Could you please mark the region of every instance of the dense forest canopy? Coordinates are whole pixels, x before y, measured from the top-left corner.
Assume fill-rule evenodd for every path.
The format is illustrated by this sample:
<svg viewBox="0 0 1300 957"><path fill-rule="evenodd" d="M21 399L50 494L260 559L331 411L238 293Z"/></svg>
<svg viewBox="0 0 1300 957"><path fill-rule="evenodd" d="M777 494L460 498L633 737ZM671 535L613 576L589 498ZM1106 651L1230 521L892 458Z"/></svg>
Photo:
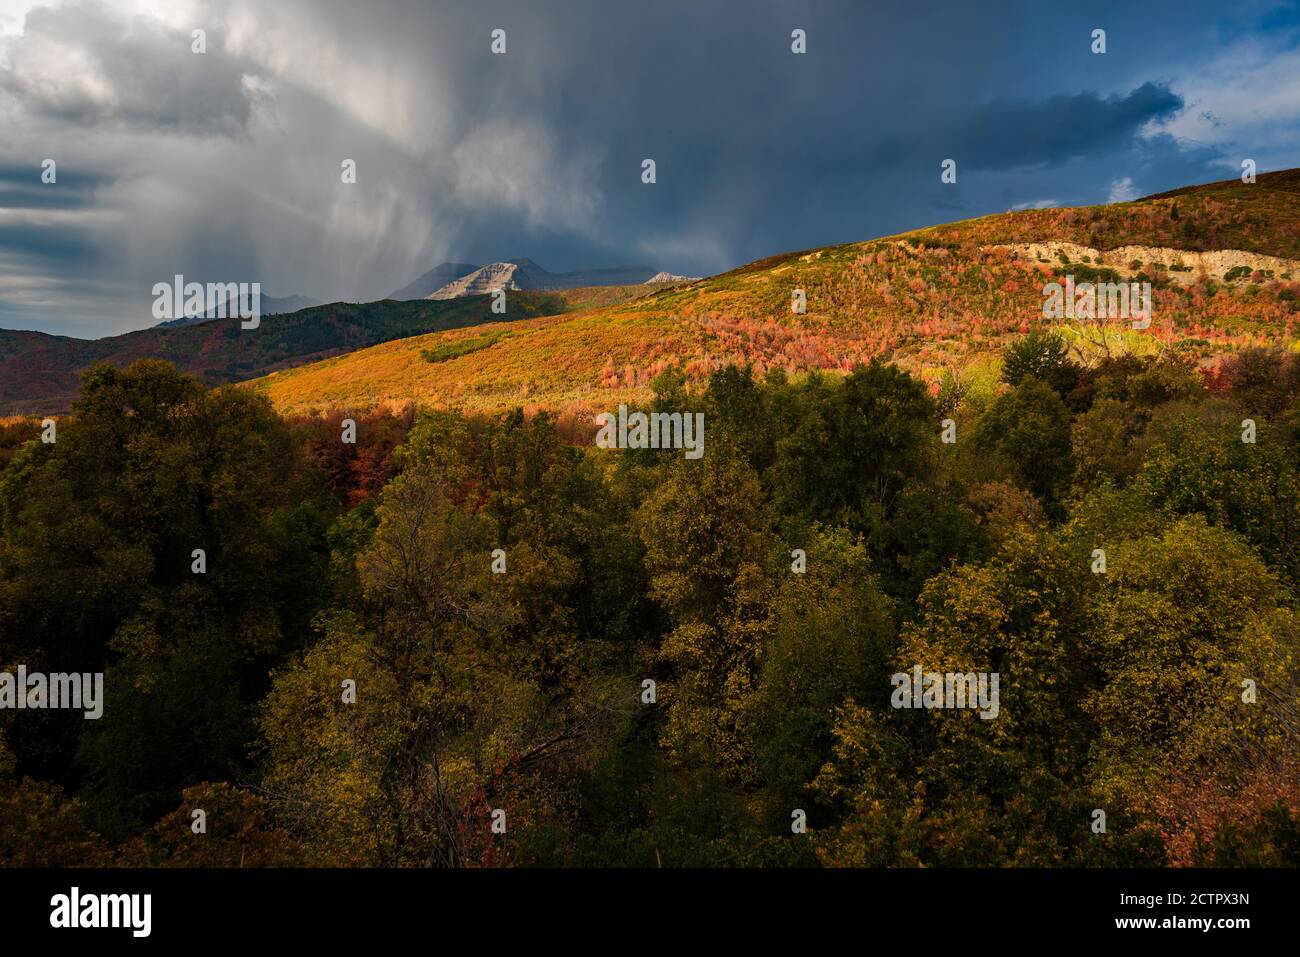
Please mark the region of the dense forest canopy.
<svg viewBox="0 0 1300 957"><path fill-rule="evenodd" d="M1053 332L1036 331L1007 347L999 389L967 395L952 381L938 393L879 359L843 375L721 368L701 387L673 368L655 380L652 411L703 412L708 440L698 461L673 450L597 448L545 415L469 416L452 411L277 416L265 396L240 388L209 389L158 360L92 368L51 442L37 421L11 420L0 431L0 671L104 672L106 701L99 721L60 710L0 710L0 860L10 864L470 866L1293 865L1300 863L1300 358L1285 350L1242 350L1207 376L1172 353L1076 363ZM997 674L998 712L897 707L890 677L914 672Z"/></svg>

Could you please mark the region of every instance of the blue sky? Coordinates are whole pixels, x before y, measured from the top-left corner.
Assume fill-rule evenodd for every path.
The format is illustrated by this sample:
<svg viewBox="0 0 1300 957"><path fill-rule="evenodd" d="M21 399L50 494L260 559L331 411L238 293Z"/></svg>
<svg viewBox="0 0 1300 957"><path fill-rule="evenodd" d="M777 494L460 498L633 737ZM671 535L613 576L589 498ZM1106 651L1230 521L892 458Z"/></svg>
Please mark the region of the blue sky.
<svg viewBox="0 0 1300 957"><path fill-rule="evenodd" d="M1102 203L1236 175L1245 157L1266 171L1300 164L1300 4L1263 2L973 3L693 0L689 2L331 2L0 0L0 326L95 338L153 324L151 286L178 273L198 281L261 281L264 293L360 301L381 297L444 259L478 263L527 255L553 271L635 263L687 274L710 274L777 252L865 239L924 225L1028 206ZM958 161L957 185L941 185L938 168L945 157ZM39 182L44 158L57 161L58 183ZM807 54L790 53L790 32L806 30ZM340 162L357 161L357 184L341 183ZM489 51L494 28L506 29L507 53ZM640 182L644 157L658 164L655 185ZM193 29L206 30L207 53L191 52ZM1091 52L1092 30L1105 29L1107 53Z"/></svg>

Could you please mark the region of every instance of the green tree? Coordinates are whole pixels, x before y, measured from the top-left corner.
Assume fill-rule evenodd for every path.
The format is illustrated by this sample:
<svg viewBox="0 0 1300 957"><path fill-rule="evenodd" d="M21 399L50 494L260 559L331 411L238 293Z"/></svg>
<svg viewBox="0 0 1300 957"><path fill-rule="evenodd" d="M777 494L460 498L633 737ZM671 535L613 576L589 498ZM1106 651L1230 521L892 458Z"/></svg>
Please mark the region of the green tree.
<svg viewBox="0 0 1300 957"><path fill-rule="evenodd" d="M671 668L658 693L668 712L663 743L676 758L714 763L741 781L752 776L752 756L738 727L740 716L758 681L759 660L768 629L765 564L773 549L759 481L746 461L716 446L699 461L675 460L662 483L642 505L638 519L652 595L668 615L672 628L661 644L661 660Z"/></svg>
<svg viewBox="0 0 1300 957"><path fill-rule="evenodd" d="M1035 327L1025 336L1014 341L1005 348L1003 355L1002 380L1013 387L1019 386L1026 378L1034 378L1046 383L1061 395L1066 396L1078 385L1081 368L1069 359L1068 348L1060 332Z"/></svg>
<svg viewBox="0 0 1300 957"><path fill-rule="evenodd" d="M363 591L355 611L341 609L321 619L322 638L278 673L262 714L266 788L289 831L326 860L385 865L458 866L508 863L524 853L516 837L569 814L577 786L570 765L606 736L636 701L631 682L591 675L582 661L565 596L575 585L576 564L545 539L553 520L518 490L527 484L545 494L551 449L520 434L477 433L474 423L436 415L429 430L417 425L401 473L382 491L374 534L357 558L357 579ZM468 450L490 458L495 472L486 486L466 484L476 474ZM490 832L490 811L508 809L507 835ZM493 572L494 552L506 536L504 573ZM355 681L355 702L344 701L343 681Z"/></svg>
<svg viewBox="0 0 1300 957"><path fill-rule="evenodd" d="M895 649L891 604L880 589L863 543L841 529L817 529L805 546L807 569L803 574L790 573L772 596L772 636L764 651L758 685L747 706L745 722L777 819L788 822L789 809L796 806L823 763L829 758L834 710L848 697L885 704L886 666Z"/></svg>
<svg viewBox="0 0 1300 957"><path fill-rule="evenodd" d="M266 664L300 638L325 591L325 546L329 504L300 463L290 433L264 398L244 389L210 391L165 363L142 360L124 371L101 364L84 373L82 393L54 443L25 445L0 477L0 658L48 671L105 672L106 719L90 722L68 714L38 715L16 738L20 764L81 791L98 829L111 835L155 817L184 785L246 771L245 748L251 734L251 706L264 690ZM201 549L206 570L196 573L194 552Z"/></svg>
<svg viewBox="0 0 1300 957"><path fill-rule="evenodd" d="M1056 392L1041 380L1024 379L1019 386L999 398L979 421L974 436L975 447L998 458L1022 486L1048 503L1056 502L1072 473L1071 450L1071 419L1069 410Z"/></svg>
<svg viewBox="0 0 1300 957"><path fill-rule="evenodd" d="M843 525L869 534L878 530L897 498L915 478L931 473L939 426L933 404L922 384L894 366L875 359L868 365L858 367L838 386L827 386L815 378L804 387L802 412L790 416L789 433L778 441L772 481L774 507L782 516L800 516L803 520Z"/></svg>

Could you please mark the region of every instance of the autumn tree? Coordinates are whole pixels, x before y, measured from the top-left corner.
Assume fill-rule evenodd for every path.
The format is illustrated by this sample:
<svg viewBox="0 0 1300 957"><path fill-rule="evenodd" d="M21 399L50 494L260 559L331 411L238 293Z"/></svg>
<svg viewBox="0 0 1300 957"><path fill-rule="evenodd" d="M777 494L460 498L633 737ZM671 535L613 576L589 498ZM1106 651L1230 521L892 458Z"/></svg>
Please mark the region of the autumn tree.
<svg viewBox="0 0 1300 957"><path fill-rule="evenodd" d="M772 551L769 522L758 480L747 463L726 446L715 445L699 460L676 459L664 480L639 509L638 520L652 597L666 610L672 628L662 641L661 659L668 668L659 698L668 710L663 742L672 754L682 760L715 762L728 774L743 780L753 776L753 756L737 723L757 684L761 652L768 630L766 564Z"/></svg>
<svg viewBox="0 0 1300 957"><path fill-rule="evenodd" d="M77 788L92 807L97 828L117 832L153 817L187 784L235 774L245 763L252 703L263 691L266 664L303 633L323 594L324 531L329 515L296 457L289 432L264 398L243 389L211 391L161 361L142 361L123 371L101 364L84 373L82 394L53 442L25 445L0 477L0 658L48 671L105 672L105 718L90 722L67 712L39 712L14 739L21 767Z"/></svg>

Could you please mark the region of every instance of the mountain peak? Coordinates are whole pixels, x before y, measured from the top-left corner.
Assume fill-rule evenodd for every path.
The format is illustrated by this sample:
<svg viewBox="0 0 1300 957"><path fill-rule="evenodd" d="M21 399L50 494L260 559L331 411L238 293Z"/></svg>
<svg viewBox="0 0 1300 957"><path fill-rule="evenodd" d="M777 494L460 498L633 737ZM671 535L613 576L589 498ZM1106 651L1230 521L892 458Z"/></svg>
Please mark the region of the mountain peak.
<svg viewBox="0 0 1300 957"><path fill-rule="evenodd" d="M427 293L421 298L446 299L469 295L481 295L503 289L550 291L590 286L637 285L645 283L657 273L653 268L638 265L579 270L562 273L551 273L528 256L497 261L459 275Z"/></svg>
<svg viewBox="0 0 1300 957"><path fill-rule="evenodd" d="M700 277L691 277L673 274L666 271L660 271L645 282L646 285L655 284L693 282L698 281Z"/></svg>
<svg viewBox="0 0 1300 957"><path fill-rule="evenodd" d="M436 300L454 299L463 296L483 295L503 289L513 289L528 288L517 283L515 278L521 267L513 262L494 262L479 268L440 287L424 298Z"/></svg>
<svg viewBox="0 0 1300 957"><path fill-rule="evenodd" d="M389 294L386 298L402 301L429 298L431 294L444 286L473 272L480 267L467 263L444 262L435 266L407 285Z"/></svg>

